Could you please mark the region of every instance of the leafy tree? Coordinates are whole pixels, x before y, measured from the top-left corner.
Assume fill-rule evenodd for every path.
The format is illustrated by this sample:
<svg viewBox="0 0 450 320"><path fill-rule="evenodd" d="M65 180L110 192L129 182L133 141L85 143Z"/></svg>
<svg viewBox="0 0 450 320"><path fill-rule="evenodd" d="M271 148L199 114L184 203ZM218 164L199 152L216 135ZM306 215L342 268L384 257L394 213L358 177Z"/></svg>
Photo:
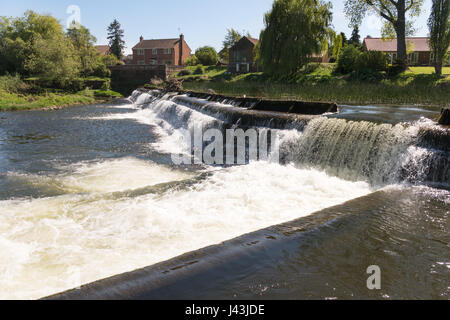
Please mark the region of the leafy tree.
<svg viewBox="0 0 450 320"><path fill-rule="evenodd" d="M67 31L67 35L71 41L74 48L76 57L80 65L80 72L82 76L87 77L95 74L99 69L103 69L104 62L103 62L100 54L94 45L96 42L96 38L90 34L90 31L86 28L82 26L78 26L77 28L72 28Z"/></svg>
<svg viewBox="0 0 450 320"><path fill-rule="evenodd" d="M188 66L195 66L199 64L200 63L196 55L192 55L192 56L186 59L185 61L185 65Z"/></svg>
<svg viewBox="0 0 450 320"><path fill-rule="evenodd" d="M258 57L259 61L267 73L277 74L294 72L306 64L313 54L321 53L323 49L327 46L327 38L332 16L331 11L331 4L316 0L275 0L273 4L272 10L265 15L265 28L261 33L260 38L261 42Z"/></svg>
<svg viewBox="0 0 450 320"><path fill-rule="evenodd" d="M357 46L361 45L361 39L359 33L359 26L354 26L353 30L352 35L349 41L349 44L352 44Z"/></svg>
<svg viewBox="0 0 450 320"><path fill-rule="evenodd" d="M369 12L373 12L377 14L385 20L385 31L390 29L395 31L397 39L397 56L404 66L406 66L407 57L406 42L407 26L411 27L413 25L407 22L407 12L410 18L419 16L423 2L423 0L346 0L345 7L345 11L348 17L350 17L352 26L356 26L360 25L365 15Z"/></svg>
<svg viewBox="0 0 450 320"><path fill-rule="evenodd" d="M329 55L329 56L334 59L335 59L336 61L339 56L343 47L343 38L342 33L336 35L334 33L330 35Z"/></svg>
<svg viewBox="0 0 450 320"><path fill-rule="evenodd" d="M62 25L54 18L48 15L40 15L32 11L27 11L22 18L0 18L0 73L11 72L18 73L23 76L31 75L34 76L39 76L51 79L64 79L76 77L78 71L78 67L73 52L73 47L70 41L64 32Z"/></svg>
<svg viewBox="0 0 450 320"><path fill-rule="evenodd" d="M218 55L216 51L213 47L208 46L204 46L196 50L195 55L197 58L199 63L206 66L215 65L217 64L219 59Z"/></svg>
<svg viewBox="0 0 450 320"><path fill-rule="evenodd" d="M428 24L430 32L430 44L434 58L435 70L437 75L442 76L442 67L448 56L448 50L450 46L450 0L433 0L431 14L428 21Z"/></svg>
<svg viewBox="0 0 450 320"><path fill-rule="evenodd" d="M109 26L107 30L108 30L108 37L110 49L111 53L115 55L119 60L122 60L123 56L123 51L125 47L125 42L123 39L124 35L124 31L125 30L121 29L121 24L115 19Z"/></svg>

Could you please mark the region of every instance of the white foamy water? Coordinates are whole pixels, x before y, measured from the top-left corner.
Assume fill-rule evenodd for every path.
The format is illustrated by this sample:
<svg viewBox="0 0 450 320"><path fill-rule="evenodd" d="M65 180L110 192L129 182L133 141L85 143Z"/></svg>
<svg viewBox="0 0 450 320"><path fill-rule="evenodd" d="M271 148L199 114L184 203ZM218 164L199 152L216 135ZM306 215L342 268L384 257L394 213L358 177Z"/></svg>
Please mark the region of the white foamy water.
<svg viewBox="0 0 450 320"><path fill-rule="evenodd" d="M43 297L103 278L149 265L175 257L181 254L223 241L276 224L291 220L372 192L366 183L345 181L314 170L302 170L289 166L258 162L245 166L235 167L214 172L210 177L187 190L174 191L161 195L152 194L133 198L114 199L98 196L99 191L108 192L112 190L131 189L111 181L116 179L112 174L110 186L98 172L106 169L93 166L81 166L74 171L80 178L72 180L75 188L91 189L95 194L70 194L53 198L0 201L0 249L2 253L0 264L0 299L30 299ZM123 175L119 178L132 183L136 177L135 173L123 170ZM120 161L110 166L112 173L122 165L124 169L131 163ZM149 184L161 181L158 175L167 171L164 167ZM155 172L155 168L151 164L147 170ZM185 173L181 173L178 178L185 177ZM139 183L132 186L139 187L143 184Z"/></svg>

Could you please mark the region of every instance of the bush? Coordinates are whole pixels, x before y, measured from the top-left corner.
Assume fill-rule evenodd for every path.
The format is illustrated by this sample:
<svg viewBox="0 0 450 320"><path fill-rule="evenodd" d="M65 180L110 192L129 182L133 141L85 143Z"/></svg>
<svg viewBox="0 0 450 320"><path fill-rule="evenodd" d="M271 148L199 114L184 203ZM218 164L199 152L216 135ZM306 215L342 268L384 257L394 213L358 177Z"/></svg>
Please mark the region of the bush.
<svg viewBox="0 0 450 320"><path fill-rule="evenodd" d="M337 66L336 71L339 73L343 74L347 74L357 70L357 69L359 58L362 53L359 48L353 45L348 45L342 50L337 62Z"/></svg>
<svg viewBox="0 0 450 320"><path fill-rule="evenodd" d="M182 76L180 77L185 76L192 75L192 71L188 69L185 69L181 71L178 74L178 76Z"/></svg>
<svg viewBox="0 0 450 320"><path fill-rule="evenodd" d="M393 77L397 76L405 70L404 63L400 60L398 60L394 62L393 65L388 67L387 70L388 76Z"/></svg>
<svg viewBox="0 0 450 320"><path fill-rule="evenodd" d="M31 88L30 87L30 86L24 82L22 80L19 75L15 75L13 76L8 74L4 76L0 76L0 89L3 90L7 91L11 93L20 93L26 91Z"/></svg>
<svg viewBox="0 0 450 320"><path fill-rule="evenodd" d="M193 74L196 75L201 75L205 73L204 67L201 65L200 65L195 69Z"/></svg>
<svg viewBox="0 0 450 320"><path fill-rule="evenodd" d="M195 66L199 64L199 60L198 60L197 56L193 55L192 56L185 60L185 65L188 66Z"/></svg>
<svg viewBox="0 0 450 320"><path fill-rule="evenodd" d="M219 59L218 55L216 51L213 47L206 46L200 48L196 50L195 56L197 57L199 63L206 66L215 65L218 63Z"/></svg>
<svg viewBox="0 0 450 320"><path fill-rule="evenodd" d="M377 72L386 71L388 66L387 61L387 57L384 53L376 51L366 51L361 53L358 59L356 70L359 71L365 70L369 70L373 72Z"/></svg>

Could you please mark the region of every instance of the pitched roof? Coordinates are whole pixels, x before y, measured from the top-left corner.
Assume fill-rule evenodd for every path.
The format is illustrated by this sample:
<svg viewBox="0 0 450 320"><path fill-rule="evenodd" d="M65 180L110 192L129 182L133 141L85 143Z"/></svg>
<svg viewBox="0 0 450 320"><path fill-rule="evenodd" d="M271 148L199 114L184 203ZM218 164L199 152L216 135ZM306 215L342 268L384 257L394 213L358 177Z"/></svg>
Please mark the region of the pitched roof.
<svg viewBox="0 0 450 320"><path fill-rule="evenodd" d="M249 37L245 37L255 45L257 45L259 43L259 39Z"/></svg>
<svg viewBox="0 0 450 320"><path fill-rule="evenodd" d="M107 45L96 45L95 48L103 55L105 55L109 53L110 51L110 47Z"/></svg>
<svg viewBox="0 0 450 320"><path fill-rule="evenodd" d="M367 38L363 40L366 47L369 51L397 52L397 39L385 40L381 38ZM431 51L429 44L429 38L425 37L407 37L406 40L408 44L412 44L414 48L414 51L419 52L427 52Z"/></svg>
<svg viewBox="0 0 450 320"><path fill-rule="evenodd" d="M133 49L155 49L172 48L180 41L179 37L174 39L161 39L143 40L133 47Z"/></svg>

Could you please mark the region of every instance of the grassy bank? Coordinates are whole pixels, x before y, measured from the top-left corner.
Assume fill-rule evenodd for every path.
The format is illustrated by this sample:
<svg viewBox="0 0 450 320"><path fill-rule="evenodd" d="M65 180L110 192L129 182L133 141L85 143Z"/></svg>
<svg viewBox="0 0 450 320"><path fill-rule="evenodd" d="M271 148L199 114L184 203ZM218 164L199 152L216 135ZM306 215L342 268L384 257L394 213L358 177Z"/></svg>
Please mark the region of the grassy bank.
<svg viewBox="0 0 450 320"><path fill-rule="evenodd" d="M61 90L36 88L32 87L28 84L21 81L19 77L13 76L4 76L0 78L0 111L30 110L35 109L53 109L68 106L96 103L102 102L121 97L119 93L109 90L103 90L99 89L95 90L87 89L77 92L69 92Z"/></svg>
<svg viewBox="0 0 450 320"><path fill-rule="evenodd" d="M184 89L196 91L205 91L212 89L219 94L234 96L262 97L272 99L295 99L307 101L331 101L343 104L391 104L448 106L450 102L450 77L438 79L432 73L433 67L414 67L394 78L389 78L362 80L354 80L347 76L341 76L333 74L334 64L312 64L297 74L281 79L272 79L261 73L254 73L234 76L227 74L224 67L203 67L204 72L195 74L195 67L188 68L190 74L184 73L176 76L184 80ZM450 67L444 68L444 74L450 74Z"/></svg>

